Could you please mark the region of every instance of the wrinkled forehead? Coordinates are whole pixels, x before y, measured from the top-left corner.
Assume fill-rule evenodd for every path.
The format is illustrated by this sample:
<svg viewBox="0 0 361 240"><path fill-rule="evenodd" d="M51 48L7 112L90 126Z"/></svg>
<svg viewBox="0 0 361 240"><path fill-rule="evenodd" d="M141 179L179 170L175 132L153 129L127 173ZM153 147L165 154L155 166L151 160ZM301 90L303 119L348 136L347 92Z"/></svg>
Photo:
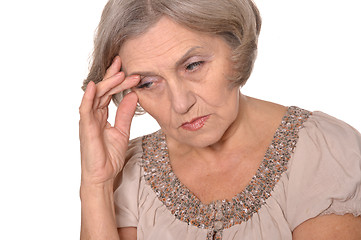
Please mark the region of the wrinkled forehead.
<svg viewBox="0 0 361 240"><path fill-rule="evenodd" d="M215 37L206 34L194 31L176 23L168 18L162 18L152 27L145 33L139 36L126 40L122 46L119 53L122 59L124 71L129 72L135 69L142 68L140 69L148 68L152 66L171 68L170 64L174 64L178 61L191 50L208 50L212 49L212 39Z"/></svg>

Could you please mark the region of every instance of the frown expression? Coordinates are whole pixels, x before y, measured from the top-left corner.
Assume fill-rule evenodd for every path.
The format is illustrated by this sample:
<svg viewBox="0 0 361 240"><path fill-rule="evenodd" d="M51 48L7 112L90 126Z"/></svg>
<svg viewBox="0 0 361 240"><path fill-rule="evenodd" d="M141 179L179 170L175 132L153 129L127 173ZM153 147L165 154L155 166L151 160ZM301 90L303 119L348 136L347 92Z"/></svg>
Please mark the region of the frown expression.
<svg viewBox="0 0 361 240"><path fill-rule="evenodd" d="M138 95L140 105L152 116L156 119L167 137L167 141L175 141L180 144L185 144L196 147L205 147L213 144L220 140L237 118L239 103L239 87L231 87L229 79L232 73L231 50L225 41L220 37L197 32L184 27L163 16L158 23L141 36L127 40L121 48L119 54L122 59L122 68L126 75L138 74L141 78L139 85L133 89Z"/></svg>

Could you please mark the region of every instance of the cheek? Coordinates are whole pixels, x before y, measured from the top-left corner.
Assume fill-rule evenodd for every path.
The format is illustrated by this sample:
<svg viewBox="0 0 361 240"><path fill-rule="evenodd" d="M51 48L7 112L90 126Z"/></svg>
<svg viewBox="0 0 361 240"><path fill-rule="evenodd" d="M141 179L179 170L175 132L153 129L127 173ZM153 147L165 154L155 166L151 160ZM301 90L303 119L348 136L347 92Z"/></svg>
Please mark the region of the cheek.
<svg viewBox="0 0 361 240"><path fill-rule="evenodd" d="M164 91L164 83L160 83L156 85L155 86L148 89L146 88L138 89L140 88L134 88L133 90L137 95L139 104L148 112L147 108L148 109L152 109L154 104L155 105L156 105L165 100L163 99Z"/></svg>
<svg viewBox="0 0 361 240"><path fill-rule="evenodd" d="M233 101L236 101L237 94L238 90L238 88L230 88L229 81L224 78L219 79L213 78L208 83L203 85L199 90L199 95L209 104L213 106L220 107L222 107L226 105L232 104Z"/></svg>
<svg viewBox="0 0 361 240"><path fill-rule="evenodd" d="M138 101L142 108L155 119L157 120L159 124L160 124L167 121L166 117L169 116L169 108L170 104L168 99L165 93L163 92L158 92L154 91L154 92L146 90L144 91L134 91L137 93L138 97Z"/></svg>
<svg viewBox="0 0 361 240"><path fill-rule="evenodd" d="M152 115L153 111L154 113L156 109L155 107L157 104L157 99L152 98L148 96L145 94L137 94L138 96L138 101L142 108L148 113Z"/></svg>

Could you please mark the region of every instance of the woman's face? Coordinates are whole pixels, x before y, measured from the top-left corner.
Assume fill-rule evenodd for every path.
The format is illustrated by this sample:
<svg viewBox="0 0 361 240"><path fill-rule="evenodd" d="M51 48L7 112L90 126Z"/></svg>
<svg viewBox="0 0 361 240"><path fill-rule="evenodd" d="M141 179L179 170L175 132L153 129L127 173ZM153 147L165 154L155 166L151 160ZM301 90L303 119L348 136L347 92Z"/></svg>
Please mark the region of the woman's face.
<svg viewBox="0 0 361 240"><path fill-rule="evenodd" d="M226 78L232 75L231 50L224 40L219 37L211 36L187 29L165 17L147 32L139 37L130 39L124 43L119 53L122 60L122 68L126 75L132 75L137 74L141 76L141 80L138 86L132 89L138 94L140 105L152 116L156 119L167 137L167 141L173 141L195 147L206 147L218 142L235 121L238 115L239 99L239 87L231 88L230 81Z"/></svg>

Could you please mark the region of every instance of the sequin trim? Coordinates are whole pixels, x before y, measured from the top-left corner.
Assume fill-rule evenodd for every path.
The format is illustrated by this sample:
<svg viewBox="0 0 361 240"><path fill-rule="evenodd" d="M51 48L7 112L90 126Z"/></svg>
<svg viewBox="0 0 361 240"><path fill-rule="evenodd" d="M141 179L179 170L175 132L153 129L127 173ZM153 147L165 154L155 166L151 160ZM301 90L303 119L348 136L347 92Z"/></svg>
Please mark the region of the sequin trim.
<svg viewBox="0 0 361 240"><path fill-rule="evenodd" d="M143 149L142 166L144 169L144 177L146 181L151 187L159 199L177 219L197 227L204 229L208 229L207 239L222 239L222 230L246 221L251 218L253 214L257 212L271 195L272 190L281 177L281 174L287 170L287 164L296 145L298 138L298 132L311 114L311 112L295 107L289 107L280 125L276 131L272 141L266 152L263 160L256 173L243 191L238 194L230 201L226 200L216 201L209 204L204 204L182 184L172 170L169 160L168 148L166 144L165 135L160 131L154 133L143 137L142 144Z"/></svg>

